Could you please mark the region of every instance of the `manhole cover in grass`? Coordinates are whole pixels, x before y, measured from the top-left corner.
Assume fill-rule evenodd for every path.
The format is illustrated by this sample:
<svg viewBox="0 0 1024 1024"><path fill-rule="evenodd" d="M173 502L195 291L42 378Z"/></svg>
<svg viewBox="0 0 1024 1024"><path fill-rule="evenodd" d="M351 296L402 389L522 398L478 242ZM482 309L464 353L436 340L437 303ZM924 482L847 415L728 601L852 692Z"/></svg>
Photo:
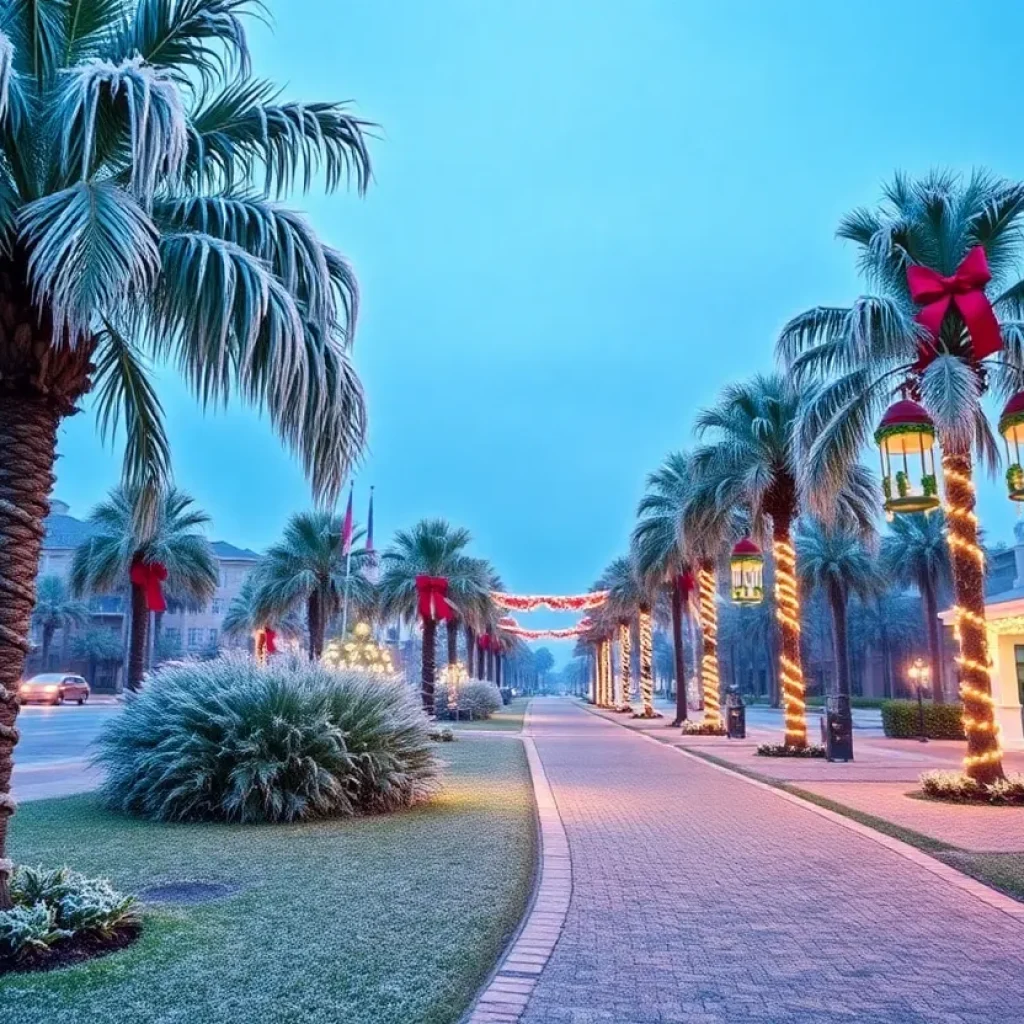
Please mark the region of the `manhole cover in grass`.
<svg viewBox="0 0 1024 1024"><path fill-rule="evenodd" d="M190 905L208 902L227 897L239 891L240 886L214 882L190 881L180 881L155 885L142 890L140 896L143 901L149 903L168 903Z"/></svg>

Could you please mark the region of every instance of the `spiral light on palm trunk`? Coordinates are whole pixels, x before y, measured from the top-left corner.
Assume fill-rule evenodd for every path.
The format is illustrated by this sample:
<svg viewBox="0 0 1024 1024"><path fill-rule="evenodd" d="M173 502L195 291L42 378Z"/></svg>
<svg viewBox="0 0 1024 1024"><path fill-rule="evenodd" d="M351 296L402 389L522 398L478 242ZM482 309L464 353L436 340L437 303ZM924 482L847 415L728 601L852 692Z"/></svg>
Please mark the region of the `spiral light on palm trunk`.
<svg viewBox="0 0 1024 1024"><path fill-rule="evenodd" d="M968 745L963 765L967 774L977 782L987 784L1003 777L1002 756L991 691L990 659L984 609L984 552L977 542L978 520L974 512L976 501L969 457L945 454L943 458L943 474L946 496L947 540L951 556L956 598L955 627L959 645L960 691L963 701L963 723Z"/></svg>
<svg viewBox="0 0 1024 1024"><path fill-rule="evenodd" d="M715 571L702 566L698 573L700 618L703 646L701 666L704 701L704 723L717 726L721 726L720 689L718 666L717 643L718 626L715 599Z"/></svg>
<svg viewBox="0 0 1024 1024"><path fill-rule="evenodd" d="M654 715L653 701L653 656L652 619L650 609L641 608L638 615L639 623L640 665L640 692L642 703L642 713L646 718Z"/></svg>
<svg viewBox="0 0 1024 1024"><path fill-rule="evenodd" d="M800 607L795 570L796 566L795 551L787 535L775 537L773 547L776 574L775 583L776 616L780 631L780 675L783 694L785 721L785 746L802 747L807 745L805 695L805 687L800 654Z"/></svg>
<svg viewBox="0 0 1024 1024"><path fill-rule="evenodd" d="M629 707L631 699L631 636L629 624L625 622L620 624L619 631L620 665L622 707Z"/></svg>

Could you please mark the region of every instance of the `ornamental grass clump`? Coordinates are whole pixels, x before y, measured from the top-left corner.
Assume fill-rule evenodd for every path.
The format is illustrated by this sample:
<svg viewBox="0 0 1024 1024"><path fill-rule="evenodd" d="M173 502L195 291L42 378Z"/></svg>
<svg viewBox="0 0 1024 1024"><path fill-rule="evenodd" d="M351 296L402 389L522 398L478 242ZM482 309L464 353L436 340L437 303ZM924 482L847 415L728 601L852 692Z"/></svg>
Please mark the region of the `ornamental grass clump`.
<svg viewBox="0 0 1024 1024"><path fill-rule="evenodd" d="M424 718L413 695L393 682L366 673L337 671L299 659L276 656L263 666L246 656L228 655L209 662L169 664L150 675L147 686L101 734L96 762L107 770L102 796L112 809L152 819L170 821L287 822L394 810L416 804L434 792L438 769Z"/></svg>

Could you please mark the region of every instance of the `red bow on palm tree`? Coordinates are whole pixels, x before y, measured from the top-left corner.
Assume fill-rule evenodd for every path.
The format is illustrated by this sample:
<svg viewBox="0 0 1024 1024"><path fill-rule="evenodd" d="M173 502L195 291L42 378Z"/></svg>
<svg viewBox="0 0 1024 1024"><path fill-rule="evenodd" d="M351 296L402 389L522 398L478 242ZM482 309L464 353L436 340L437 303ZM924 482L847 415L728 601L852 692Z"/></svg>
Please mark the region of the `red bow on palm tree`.
<svg viewBox="0 0 1024 1024"><path fill-rule="evenodd" d="M159 561L145 562L140 558L133 562L130 572L130 580L133 585L141 587L144 591L147 610L155 612L165 612L167 607L162 588L162 583L166 580L168 575L166 567Z"/></svg>
<svg viewBox="0 0 1024 1024"><path fill-rule="evenodd" d="M490 650L492 641L490 635L484 634L478 638L478 645L482 651L486 651Z"/></svg>
<svg viewBox="0 0 1024 1024"><path fill-rule="evenodd" d="M915 319L931 334L933 344L922 344L917 369L922 370L938 355L934 340L938 339L941 326L951 304L957 308L968 330L971 341L971 356L978 361L1000 349L1002 345L999 323L983 288L992 279L983 247L977 246L970 251L952 276L944 276L926 266L914 265L907 267L907 280L912 300L921 307Z"/></svg>
<svg viewBox="0 0 1024 1024"><path fill-rule="evenodd" d="M418 613L425 619L448 621L453 617L452 609L446 599L448 580L443 577L437 577L422 575L418 575L415 580L418 597Z"/></svg>
<svg viewBox="0 0 1024 1024"><path fill-rule="evenodd" d="M265 651L268 655L277 653L276 640L276 632L268 627L264 631Z"/></svg>

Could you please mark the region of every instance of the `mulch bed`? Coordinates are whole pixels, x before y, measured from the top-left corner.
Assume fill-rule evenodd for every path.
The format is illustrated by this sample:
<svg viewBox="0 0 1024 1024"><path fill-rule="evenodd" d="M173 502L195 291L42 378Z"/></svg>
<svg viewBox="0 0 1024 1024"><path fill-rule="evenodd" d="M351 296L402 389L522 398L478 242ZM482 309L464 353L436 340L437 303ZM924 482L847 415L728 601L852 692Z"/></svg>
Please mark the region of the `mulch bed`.
<svg viewBox="0 0 1024 1024"><path fill-rule="evenodd" d="M137 940L142 930L138 923L117 929L111 937L103 937L93 933L81 933L46 950L24 951L14 958L0 956L0 976L18 973L43 972L70 966L113 953L129 946Z"/></svg>

